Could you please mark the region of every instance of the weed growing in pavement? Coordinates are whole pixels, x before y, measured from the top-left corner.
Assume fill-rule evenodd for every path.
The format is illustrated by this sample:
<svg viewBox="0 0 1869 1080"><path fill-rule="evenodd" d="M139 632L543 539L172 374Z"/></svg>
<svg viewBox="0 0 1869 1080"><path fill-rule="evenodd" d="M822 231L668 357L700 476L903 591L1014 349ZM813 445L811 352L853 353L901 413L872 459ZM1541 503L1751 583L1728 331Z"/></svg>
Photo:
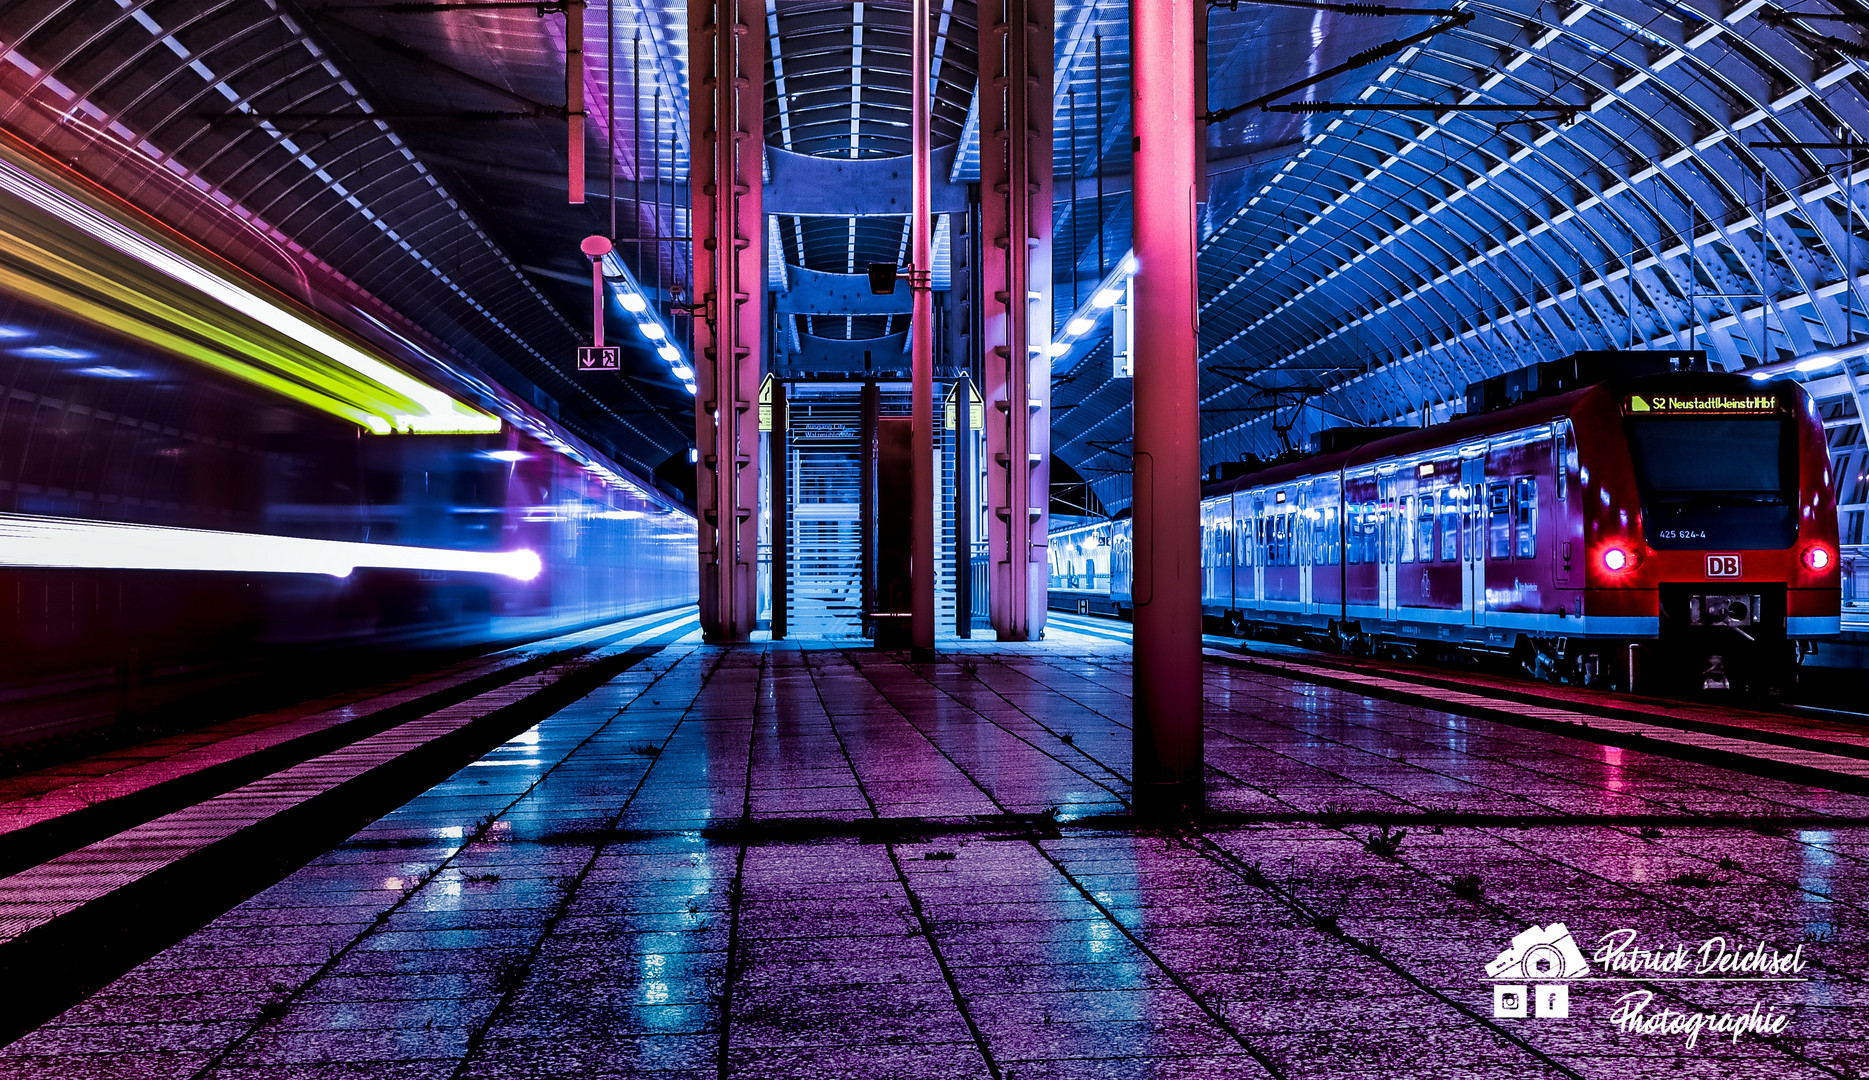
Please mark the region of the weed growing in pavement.
<svg viewBox="0 0 1869 1080"><path fill-rule="evenodd" d="M1778 818L1782 817L1782 812L1776 808L1772 808L1758 818L1751 827L1759 835L1769 837L1783 837L1788 835L1790 831Z"/></svg>
<svg viewBox="0 0 1869 1080"><path fill-rule="evenodd" d="M1676 886L1701 888L1713 886L1716 882L1713 877L1707 873L1696 871L1684 871L1670 879L1669 883Z"/></svg>
<svg viewBox="0 0 1869 1080"><path fill-rule="evenodd" d="M1066 732L1059 736L1063 743L1074 746L1074 734Z"/></svg>
<svg viewBox="0 0 1869 1080"><path fill-rule="evenodd" d="M284 999L274 999L263 1004L260 1009L259 1015L260 1023L269 1024L284 1018L289 1010L289 1002Z"/></svg>
<svg viewBox="0 0 1869 1080"><path fill-rule="evenodd" d="M468 874L464 876L464 881L471 884L493 884L501 881L501 874L494 872L480 874Z"/></svg>
<svg viewBox="0 0 1869 1080"><path fill-rule="evenodd" d="M650 758L657 758L662 751L661 747L651 743L641 743L630 747L631 753Z"/></svg>
<svg viewBox="0 0 1869 1080"><path fill-rule="evenodd" d="M1451 884L1452 891L1459 897L1476 903L1484 900L1485 890L1483 882L1478 873L1464 873L1453 878Z"/></svg>
<svg viewBox="0 0 1869 1080"><path fill-rule="evenodd" d="M956 859L956 853L948 851L931 851L925 853L923 857L925 861L950 861Z"/></svg>
<svg viewBox="0 0 1869 1080"><path fill-rule="evenodd" d="M1637 831L1640 838L1652 840L1660 838L1663 834L1660 828L1653 826L1644 826Z"/></svg>
<svg viewBox="0 0 1869 1080"><path fill-rule="evenodd" d="M1407 829L1393 829L1385 822L1380 827L1380 832L1370 834L1364 844L1366 850L1381 857L1394 859L1407 834Z"/></svg>
<svg viewBox="0 0 1869 1080"><path fill-rule="evenodd" d="M1725 856L1720 859L1717 865L1720 870L1731 873L1740 871L1744 868L1741 863L1729 856Z"/></svg>

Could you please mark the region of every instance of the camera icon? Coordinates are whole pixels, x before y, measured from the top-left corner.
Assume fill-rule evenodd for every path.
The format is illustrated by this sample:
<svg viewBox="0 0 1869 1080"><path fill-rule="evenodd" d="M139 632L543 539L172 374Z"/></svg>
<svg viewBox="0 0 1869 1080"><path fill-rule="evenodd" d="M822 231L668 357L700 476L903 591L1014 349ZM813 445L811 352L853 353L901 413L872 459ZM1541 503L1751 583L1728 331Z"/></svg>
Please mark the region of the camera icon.
<svg viewBox="0 0 1869 1080"><path fill-rule="evenodd" d="M1539 981L1581 978L1589 973L1583 955L1564 923L1554 923L1544 927L1532 926L1515 937L1510 946L1485 966L1487 976L1493 978L1522 978L1528 981Z"/></svg>
<svg viewBox="0 0 1869 1080"><path fill-rule="evenodd" d="M1588 975L1588 967L1568 928L1561 922L1544 927L1534 926L1516 936L1509 947L1486 965L1486 976L1496 979L1521 979L1538 985L1529 986L1518 983L1497 983L1494 987L1494 1016L1498 1018L1566 1018L1570 1015L1568 983L1549 981L1580 978Z"/></svg>

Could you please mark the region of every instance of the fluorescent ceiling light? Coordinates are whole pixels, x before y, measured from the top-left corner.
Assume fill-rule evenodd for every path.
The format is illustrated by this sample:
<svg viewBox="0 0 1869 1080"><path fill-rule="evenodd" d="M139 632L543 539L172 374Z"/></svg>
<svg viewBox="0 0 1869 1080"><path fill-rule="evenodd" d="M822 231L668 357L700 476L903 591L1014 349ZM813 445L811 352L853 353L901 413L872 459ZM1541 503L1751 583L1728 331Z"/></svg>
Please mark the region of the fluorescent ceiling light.
<svg viewBox="0 0 1869 1080"><path fill-rule="evenodd" d="M672 372L680 379L687 381L694 379L694 371L686 365L677 365L672 368Z"/></svg>
<svg viewBox="0 0 1869 1080"><path fill-rule="evenodd" d="M1066 332L1073 336L1080 336L1090 331L1095 325L1088 317L1078 316L1069 320L1065 327Z"/></svg>
<svg viewBox="0 0 1869 1080"><path fill-rule="evenodd" d="M293 537L164 527L34 515L0 514L0 566L47 568L315 574L344 578L360 567L496 574L528 582L543 570L537 553L523 549L493 552L321 540Z"/></svg>
<svg viewBox="0 0 1869 1080"><path fill-rule="evenodd" d="M619 301L624 310L632 314L644 311L647 305L643 297L633 292L620 292Z"/></svg>
<svg viewBox="0 0 1869 1080"><path fill-rule="evenodd" d="M650 321L638 323L638 329L645 337L651 340L658 340L667 336L664 330L658 323Z"/></svg>
<svg viewBox="0 0 1869 1080"><path fill-rule="evenodd" d="M674 362L679 360L681 355L679 349L671 344L665 344L658 349L658 355L666 361Z"/></svg>
<svg viewBox="0 0 1869 1080"><path fill-rule="evenodd" d="M1106 288L1097 292L1092 299L1093 305L1098 308L1109 308L1115 305L1121 298L1121 292L1113 288Z"/></svg>

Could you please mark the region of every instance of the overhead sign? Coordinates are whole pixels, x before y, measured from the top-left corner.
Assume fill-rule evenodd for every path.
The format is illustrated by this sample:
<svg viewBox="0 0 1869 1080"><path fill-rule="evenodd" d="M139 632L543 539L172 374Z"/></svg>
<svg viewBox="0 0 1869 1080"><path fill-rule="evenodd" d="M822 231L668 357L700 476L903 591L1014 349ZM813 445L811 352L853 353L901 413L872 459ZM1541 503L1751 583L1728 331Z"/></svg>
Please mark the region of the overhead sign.
<svg viewBox="0 0 1869 1080"><path fill-rule="evenodd" d="M1676 395L1672 394L1631 394L1625 399L1624 410L1626 415L1767 415L1782 412L1782 404L1775 394L1734 395L1724 394Z"/></svg>
<svg viewBox="0 0 1869 1080"><path fill-rule="evenodd" d="M616 346L605 346L591 347L578 347L576 363L578 371L620 371L620 348Z"/></svg>

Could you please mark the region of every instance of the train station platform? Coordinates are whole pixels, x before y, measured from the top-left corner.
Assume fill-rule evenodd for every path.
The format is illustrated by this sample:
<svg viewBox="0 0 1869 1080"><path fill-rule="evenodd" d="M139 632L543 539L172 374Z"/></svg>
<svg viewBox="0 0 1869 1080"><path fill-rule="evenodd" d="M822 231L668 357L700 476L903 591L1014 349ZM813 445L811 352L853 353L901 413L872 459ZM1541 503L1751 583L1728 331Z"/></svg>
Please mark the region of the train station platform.
<svg viewBox="0 0 1869 1080"><path fill-rule="evenodd" d="M1209 814L1199 825L1165 830L1129 818L1128 646L1062 619L1042 643L944 642L938 664L831 642L703 646L689 617L641 619L549 653L492 708L477 695L0 878L8 930L0 963L17 980L9 953L131 886L98 875L155 874L165 889L213 891L205 837L260 831L288 790L339 820L304 820L261 837L287 854L323 827L347 830L191 926L146 935L142 956L0 1046L0 1075L11 1078L898 1077L903 1078L1822 1077L1869 1071L1856 1011L1869 996L1869 793L1789 778L1766 751L1741 770L1599 730L1214 660L1207 666ZM346 777L412 783L359 756L444 738L444 717L465 730L561 683L548 712L350 830L351 803L317 803ZM1490 978L1488 967L1524 933L1564 927L1587 967ZM306 713L269 738L251 726L139 765L166 776L237 738L273 746L319 720ZM1787 1018L1769 1037L1655 1023L1664 1013ZM1 798L83 802L86 768L71 766L57 780L21 778ZM1687 969L1621 967L1601 946L1618 929L1659 957L1681 945ZM1692 968L1708 950L1788 957L1782 969ZM1848 727L1811 722L1802 734L1847 757ZM1510 986L1564 984L1568 1017L1543 993L1514 1005ZM1729 752L1784 746L1735 732Z"/></svg>

